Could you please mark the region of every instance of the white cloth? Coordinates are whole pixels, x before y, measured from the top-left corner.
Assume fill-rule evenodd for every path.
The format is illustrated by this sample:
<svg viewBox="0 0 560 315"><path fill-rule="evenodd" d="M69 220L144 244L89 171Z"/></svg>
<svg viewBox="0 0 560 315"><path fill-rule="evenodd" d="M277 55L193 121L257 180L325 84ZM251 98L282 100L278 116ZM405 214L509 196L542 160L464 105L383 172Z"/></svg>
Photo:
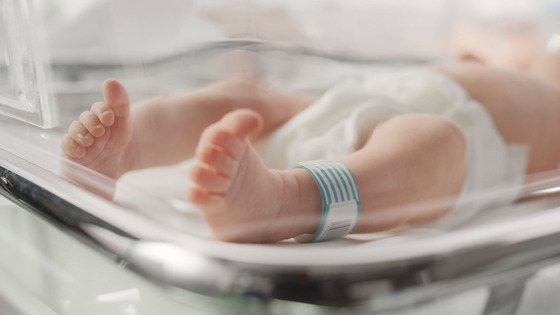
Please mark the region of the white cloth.
<svg viewBox="0 0 560 315"><path fill-rule="evenodd" d="M527 155L523 147L506 145L504 141L496 129L491 118L483 106L472 99L455 81L440 73L426 69L415 68L387 73L381 73L348 80L327 91L319 100L274 132L256 147L269 168L286 169L294 167L298 162L317 159L339 160L350 153L354 142L358 140L362 128L370 129L382 121L401 114L413 113L438 114L449 118L459 125L467 138L467 153L468 175L455 209L438 222L438 227L452 227L464 222L485 207L507 204L513 201L523 180ZM491 191L500 191L500 193L488 193Z"/></svg>

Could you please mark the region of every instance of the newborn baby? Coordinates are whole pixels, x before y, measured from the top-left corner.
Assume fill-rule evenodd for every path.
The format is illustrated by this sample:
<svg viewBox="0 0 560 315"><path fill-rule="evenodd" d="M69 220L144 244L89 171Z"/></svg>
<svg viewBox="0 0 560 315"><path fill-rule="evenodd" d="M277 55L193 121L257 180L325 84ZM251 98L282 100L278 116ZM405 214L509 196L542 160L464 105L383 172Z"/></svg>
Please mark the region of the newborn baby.
<svg viewBox="0 0 560 315"><path fill-rule="evenodd" d="M283 93L268 88L252 78L235 78L215 83L196 91L180 95L153 98L131 107L126 89L116 80L107 80L103 86L104 101L96 103L71 124L62 142L63 153L68 159L114 179L129 171L153 166L173 164L194 156L198 160L189 172L194 185L185 190L187 199L198 207L201 215L217 239L235 242L274 242L296 237L303 241L319 241L342 236L349 233L367 233L387 230L405 224L427 223L452 218L458 222L480 209L462 209L461 197L467 193L506 183L522 182L525 175L557 168L560 158L560 92L558 86L539 74L495 68L472 61L417 68L392 74L375 75L343 82L315 101L304 95ZM522 156L511 157L511 146L524 147Z"/></svg>

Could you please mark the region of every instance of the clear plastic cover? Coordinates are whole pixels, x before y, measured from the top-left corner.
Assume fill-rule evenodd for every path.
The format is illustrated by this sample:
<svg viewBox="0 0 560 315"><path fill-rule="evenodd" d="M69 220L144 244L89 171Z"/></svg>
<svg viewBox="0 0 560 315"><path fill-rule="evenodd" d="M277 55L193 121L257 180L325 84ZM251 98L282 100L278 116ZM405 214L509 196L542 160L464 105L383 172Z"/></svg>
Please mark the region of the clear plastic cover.
<svg viewBox="0 0 560 315"><path fill-rule="evenodd" d="M199 0L136 1L86 0L19 1L1 0L0 44L0 166L40 186L70 204L70 208L94 221L79 224L80 232L136 264L137 269L152 272L162 256L178 258L166 268L193 276L178 264L193 257L175 252L176 246L204 256L251 264L294 266L351 266L451 255L458 248L476 248L539 237L536 227L547 221L546 232L556 230L558 173L559 150L552 147L556 105L544 110L539 106L557 98L556 75L545 56L557 54L549 40L558 30L556 1L336 0L309 1ZM354 179L362 198L351 203L361 206L358 218L342 218L358 223L350 235L330 242L302 244L293 239L300 234L312 234L329 223L327 215L338 196L349 196ZM350 171L325 167L319 175L297 165L310 160L340 160ZM472 67L484 76L463 76L461 65ZM501 105L518 102L526 105L503 111ZM167 244L162 248L151 243L136 244L131 239ZM503 79L505 90L493 85ZM6 187L16 179L6 175ZM209 283L195 283L204 291ZM235 243L275 243L270 245Z"/></svg>
<svg viewBox="0 0 560 315"><path fill-rule="evenodd" d="M359 117L347 120L346 124L371 125L400 113L413 111L443 113L436 103L418 110L422 102L448 102L450 112L461 102L462 84L438 75L422 73L409 74L405 69L456 59L473 58L500 68L523 67L552 34L555 3L550 1L517 1L506 5L499 1L347 1L235 1L167 1L165 5L148 2L112 1L7 1L3 2L2 54L3 110L7 116L23 116L33 124L58 127L50 131L41 130L9 118L3 118L5 138L14 138L13 146L6 139L2 147L107 198L124 202L136 201L129 191L144 191L165 205L161 211L197 217L199 212L186 196L192 183L191 167L197 160L192 158L204 129L236 106L255 109L263 99L275 101L262 126L268 134L254 144L266 166L273 169L289 169L308 159L345 159L364 138L361 133L334 126L347 115ZM94 119L82 113L99 111L94 103L106 101L108 97L119 102L130 102L132 121L121 145L126 154L113 156L107 161L87 155L85 161L80 155L96 146L104 136L96 134L88 139L78 137ZM505 184L498 181L488 187L505 190L499 202L514 201L522 187L529 149L526 144L501 142L499 132L488 126L492 135L478 146L500 146L493 157L499 161L501 154L509 158L503 172L516 168ZM471 182L448 198L450 204L475 202L464 196L479 194L477 183ZM489 120L481 106L473 104L470 120ZM142 203L137 211L164 221L180 222L155 213ZM446 228L471 216L444 217ZM285 123L299 106L314 108ZM445 114L466 126L465 113ZM459 93L443 100L422 93ZM363 110L358 104L370 102L384 103L379 107ZM233 103L214 109L220 95ZM151 146L143 151L132 151L132 143ZM424 200L416 207L429 207L440 202ZM296 140L303 135L317 137L310 142ZM101 157L109 149L102 146L97 149ZM337 102L343 102L336 111L329 109ZM103 87L103 81L114 77L119 83L111 81ZM332 147L328 139L344 142ZM306 150L317 141L320 149ZM516 45L525 45L526 50L515 50ZM431 83L444 85L433 91ZM323 105L327 114L316 114ZM82 141L82 148L68 147ZM393 99L387 102L377 99L381 96ZM362 211L360 219L366 221L367 213ZM32 153L32 147L41 150L41 154ZM379 220L380 211L372 220Z"/></svg>

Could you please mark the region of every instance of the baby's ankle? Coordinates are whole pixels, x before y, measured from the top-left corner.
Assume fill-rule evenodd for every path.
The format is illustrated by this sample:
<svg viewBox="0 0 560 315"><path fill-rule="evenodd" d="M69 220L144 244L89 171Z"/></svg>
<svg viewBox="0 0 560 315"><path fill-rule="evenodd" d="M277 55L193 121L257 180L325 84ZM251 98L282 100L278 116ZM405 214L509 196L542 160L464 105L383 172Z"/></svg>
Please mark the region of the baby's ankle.
<svg viewBox="0 0 560 315"><path fill-rule="evenodd" d="M304 169L292 169L294 170L278 171L281 184L280 209L277 222L277 230L271 231L276 235L269 235L275 239L286 239L296 237L303 234L314 234L319 225L321 214L321 207L322 203L319 192L315 183L311 176Z"/></svg>

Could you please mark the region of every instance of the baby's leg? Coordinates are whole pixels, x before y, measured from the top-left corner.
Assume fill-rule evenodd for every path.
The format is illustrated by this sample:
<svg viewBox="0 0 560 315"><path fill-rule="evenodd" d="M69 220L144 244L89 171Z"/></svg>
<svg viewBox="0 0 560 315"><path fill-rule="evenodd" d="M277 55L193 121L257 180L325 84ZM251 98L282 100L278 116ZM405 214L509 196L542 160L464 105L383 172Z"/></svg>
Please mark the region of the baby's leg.
<svg viewBox="0 0 560 315"><path fill-rule="evenodd" d="M406 223L422 223L434 221L447 213L453 206L462 189L467 174L466 155L466 140L462 131L455 123L444 117L436 115L410 114L395 117L384 122L374 130L371 137L364 147L341 160L353 173L360 188L362 212L354 232L364 233L390 229Z"/></svg>
<svg viewBox="0 0 560 315"><path fill-rule="evenodd" d="M544 51L534 59L529 72L538 78L551 83L560 89L560 51Z"/></svg>
<svg viewBox="0 0 560 315"><path fill-rule="evenodd" d="M192 156L204 129L230 111L241 108L250 108L258 112L264 119L262 133L270 131L306 107L311 102L305 96L289 95L266 89L255 80L246 78L235 78L215 83L197 91L171 96L163 96L147 100L135 106L131 112L126 90L116 80L108 80L103 87L105 101L93 105L91 110L81 115L79 119L71 124L68 134L64 137L62 147L64 155L71 160L117 180L124 173L131 170L176 163Z"/></svg>
<svg viewBox="0 0 560 315"><path fill-rule="evenodd" d="M202 215L217 238L221 240L240 242L274 242L304 234L313 234L318 226L321 215L321 199L319 191L311 175L301 168L280 171L267 169L251 146L248 137L257 131L262 124L260 116L255 112L244 110L232 112L204 132L197 151L198 163L191 169L191 177L195 185L187 191L188 199L199 207ZM451 208L456 197L461 190L465 176L465 140L462 133L455 124L442 117L426 115L405 115L387 121L376 128L368 142L361 148L341 161L354 173L361 195L362 210L355 232L364 233L389 229L404 223L432 221L443 215ZM406 207L424 202L424 208ZM438 200L436 204L429 201Z"/></svg>

